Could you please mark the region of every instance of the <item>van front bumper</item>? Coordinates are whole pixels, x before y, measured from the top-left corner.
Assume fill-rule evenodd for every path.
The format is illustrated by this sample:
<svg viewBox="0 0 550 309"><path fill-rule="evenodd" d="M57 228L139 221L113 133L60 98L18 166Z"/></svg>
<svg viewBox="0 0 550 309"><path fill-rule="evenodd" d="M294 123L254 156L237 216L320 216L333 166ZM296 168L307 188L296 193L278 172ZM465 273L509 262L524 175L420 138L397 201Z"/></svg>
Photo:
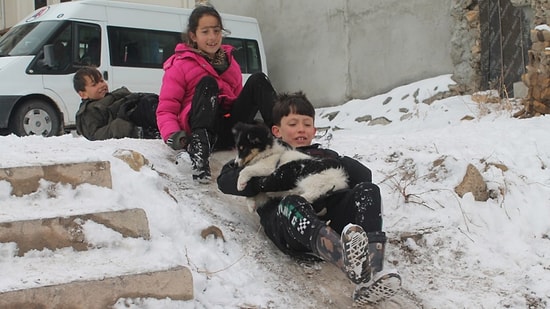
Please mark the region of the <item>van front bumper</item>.
<svg viewBox="0 0 550 309"><path fill-rule="evenodd" d="M8 126L10 116L15 105L21 97L21 96L0 95L0 128L7 128Z"/></svg>

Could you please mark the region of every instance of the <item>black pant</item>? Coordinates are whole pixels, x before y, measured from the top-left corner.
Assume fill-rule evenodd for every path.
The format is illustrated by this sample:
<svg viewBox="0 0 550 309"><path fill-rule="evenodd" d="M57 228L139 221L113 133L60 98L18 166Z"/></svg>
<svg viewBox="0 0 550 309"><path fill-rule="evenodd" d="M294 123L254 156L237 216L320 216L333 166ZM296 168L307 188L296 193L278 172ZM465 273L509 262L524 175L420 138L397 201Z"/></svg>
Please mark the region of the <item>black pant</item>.
<svg viewBox="0 0 550 309"><path fill-rule="evenodd" d="M367 233L381 231L382 227L381 204L379 187L371 183L361 183L353 188L331 196L323 202L327 202L327 214L318 218L312 205L299 196L287 196L282 201L276 200L271 201L257 210L260 217L260 222L268 238L283 252L295 257L303 257L308 256L312 249L311 242L316 229L330 221L330 227L340 234L345 226L349 223L361 225Z"/></svg>
<svg viewBox="0 0 550 309"><path fill-rule="evenodd" d="M272 110L276 97L276 93L267 76L260 72L251 75L246 82L240 94L229 111L221 109L217 97L219 91L217 83L213 77L209 76L203 77L197 86L192 101L192 106L190 116L190 125L192 130L202 128L204 128L217 137L214 145L214 149L231 149L234 145L234 138L232 132L233 126L238 122L242 122L249 123L253 121L256 114L259 111L265 123L271 128L272 123ZM216 97L216 104L213 106L213 97Z"/></svg>
<svg viewBox="0 0 550 309"><path fill-rule="evenodd" d="M192 102L189 119L189 123L192 131L199 129L205 129L212 133L216 133L217 129L216 125L218 120L219 114L218 115L219 106L217 97L219 92L218 84L214 78L210 76L204 76L199 82L196 87Z"/></svg>
<svg viewBox="0 0 550 309"><path fill-rule="evenodd" d="M270 128L273 124L272 110L277 95L268 77L263 73L259 72L251 75L246 82L240 94L234 103L231 111L230 112L233 125L239 122L249 122L253 121L256 114L259 111L265 124Z"/></svg>
<svg viewBox="0 0 550 309"><path fill-rule="evenodd" d="M139 98L135 107L132 111L129 116L130 121L137 126L142 128L143 138L152 139L160 138L160 133L159 135L156 117L156 112L158 105L158 95L151 93L137 93L135 94L131 94L139 97Z"/></svg>
<svg viewBox="0 0 550 309"><path fill-rule="evenodd" d="M260 217L260 222L267 237L284 253L297 258L308 259L312 259L312 252L311 239L318 229L324 225L323 221L316 217L315 212L307 201L300 196L294 195L285 197L283 200L274 199L256 210Z"/></svg>
<svg viewBox="0 0 550 309"><path fill-rule="evenodd" d="M369 182L364 182L357 185L353 188L342 193L330 196L322 203L326 203L327 214L319 218L325 221L330 221L330 226L340 234L344 227L349 223L353 223L361 226L367 233L372 232L381 231L383 221L381 207L381 198L379 186Z"/></svg>

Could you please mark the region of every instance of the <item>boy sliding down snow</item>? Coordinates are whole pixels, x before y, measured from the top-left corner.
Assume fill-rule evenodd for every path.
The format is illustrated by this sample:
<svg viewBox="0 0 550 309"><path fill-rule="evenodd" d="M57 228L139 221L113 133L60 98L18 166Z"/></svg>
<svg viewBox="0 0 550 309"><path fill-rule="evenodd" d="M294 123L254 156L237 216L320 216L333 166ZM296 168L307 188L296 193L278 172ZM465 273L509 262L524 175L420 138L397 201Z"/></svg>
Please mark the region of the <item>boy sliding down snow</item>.
<svg viewBox="0 0 550 309"><path fill-rule="evenodd" d="M346 156L341 156L332 150L319 148L319 144L310 145L317 130L314 125L315 109L302 92L291 94L280 95L273 109L273 135L310 156L340 160L349 175L349 189L339 190L327 196L310 203L299 195L290 195L280 199L272 199L263 205L257 205L257 212L260 217L260 222L267 236L284 253L300 258L316 256L339 267L356 286L353 298L357 304L375 304L385 301L397 293L401 285L401 277L395 272L383 271L383 267L386 236L382 229L381 200L379 187L372 183L371 171L359 162ZM244 196L254 196L260 192L272 192L288 190L300 175L301 169L289 163L281 166L270 176L252 178L243 191L237 190L237 180L241 169L231 160L223 168L217 180L218 187L223 193Z"/></svg>

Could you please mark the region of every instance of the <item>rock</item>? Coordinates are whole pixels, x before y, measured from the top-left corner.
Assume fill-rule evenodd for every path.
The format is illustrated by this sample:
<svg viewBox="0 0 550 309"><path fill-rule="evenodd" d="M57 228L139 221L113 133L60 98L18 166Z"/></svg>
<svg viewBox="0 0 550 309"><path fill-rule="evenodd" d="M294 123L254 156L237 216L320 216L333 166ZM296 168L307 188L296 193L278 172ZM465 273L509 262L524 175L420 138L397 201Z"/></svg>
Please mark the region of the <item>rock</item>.
<svg viewBox="0 0 550 309"><path fill-rule="evenodd" d="M489 197L487 186L482 176L477 168L473 165L469 164L465 175L461 183L455 188L455 192L462 198L466 193L470 192L473 194L475 201L487 201Z"/></svg>

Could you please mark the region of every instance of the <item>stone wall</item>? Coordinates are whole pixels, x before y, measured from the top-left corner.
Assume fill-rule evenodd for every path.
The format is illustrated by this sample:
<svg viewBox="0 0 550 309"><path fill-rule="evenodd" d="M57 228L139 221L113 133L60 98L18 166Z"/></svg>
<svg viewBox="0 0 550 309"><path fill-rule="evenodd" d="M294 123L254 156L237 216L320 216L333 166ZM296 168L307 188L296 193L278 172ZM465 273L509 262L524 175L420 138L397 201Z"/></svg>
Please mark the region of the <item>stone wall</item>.
<svg viewBox="0 0 550 309"><path fill-rule="evenodd" d="M454 29L451 41L452 46L451 53L451 58L454 66L453 79L458 84L452 89L459 93L472 93L481 89L481 71L480 67L481 59L481 46L480 33L479 10L479 5L477 0L455 0L451 10L451 15L454 21Z"/></svg>
<svg viewBox="0 0 550 309"><path fill-rule="evenodd" d="M548 0L531 0L531 5L534 11L534 18L533 22L535 26L543 24L550 24L550 1ZM524 0L524 2L529 2L526 0Z"/></svg>
<svg viewBox="0 0 550 309"><path fill-rule="evenodd" d="M550 114L550 27L547 25L550 24L550 0L534 0L532 4L535 12L534 21L534 27L531 31L531 36L532 46L528 53L529 57L529 63L527 67L527 72L522 76L522 80L528 88L527 96L523 100L524 109L515 114L515 117L522 118L532 117L543 114Z"/></svg>

